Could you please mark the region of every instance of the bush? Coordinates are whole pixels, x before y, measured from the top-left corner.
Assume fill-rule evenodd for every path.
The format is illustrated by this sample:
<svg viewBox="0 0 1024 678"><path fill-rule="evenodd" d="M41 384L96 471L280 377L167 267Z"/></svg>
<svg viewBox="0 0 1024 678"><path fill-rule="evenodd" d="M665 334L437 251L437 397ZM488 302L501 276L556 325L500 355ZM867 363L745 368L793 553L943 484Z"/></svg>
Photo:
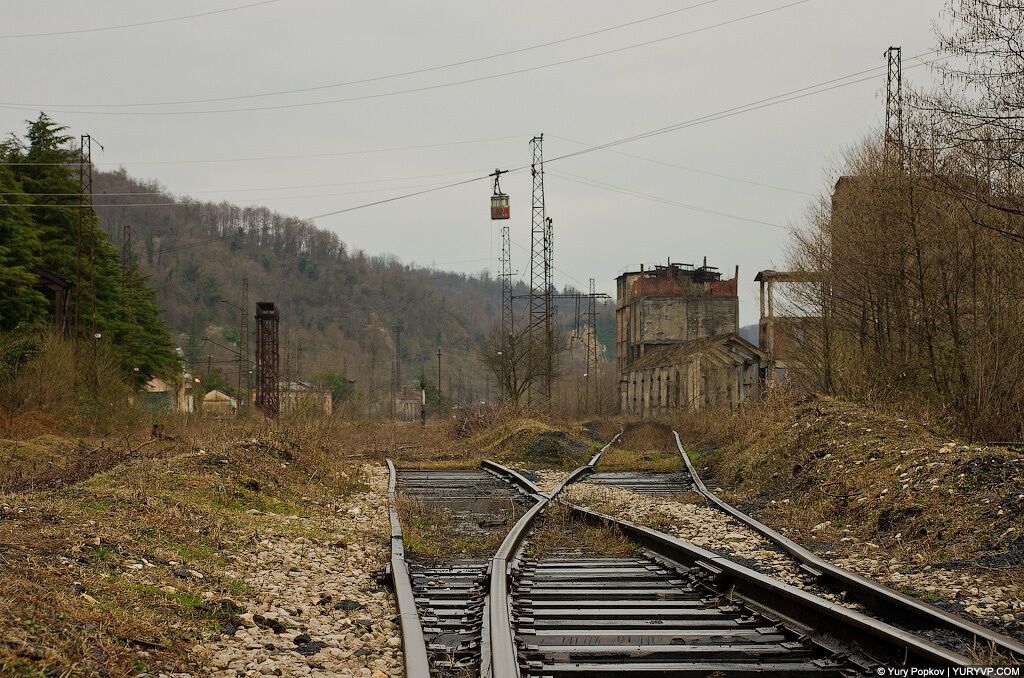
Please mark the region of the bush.
<svg viewBox="0 0 1024 678"><path fill-rule="evenodd" d="M74 342L52 331L20 327L0 335L0 434L13 437L65 430L87 433L107 433L122 429L140 421L143 411L134 404L133 390L122 374L122 368L117 358L101 344L95 352L88 344Z"/></svg>

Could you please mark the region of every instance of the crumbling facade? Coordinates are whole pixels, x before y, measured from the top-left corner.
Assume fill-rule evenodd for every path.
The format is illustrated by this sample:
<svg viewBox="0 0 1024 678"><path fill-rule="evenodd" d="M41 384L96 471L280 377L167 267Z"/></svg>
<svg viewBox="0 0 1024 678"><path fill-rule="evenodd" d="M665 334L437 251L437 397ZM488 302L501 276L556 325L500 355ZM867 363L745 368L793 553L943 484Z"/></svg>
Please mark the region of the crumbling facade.
<svg viewBox="0 0 1024 678"><path fill-rule="evenodd" d="M759 349L734 333L716 337L660 346L650 350L626 370L620 382L620 405L623 413L646 418L666 414L679 409L699 410L709 406L724 405L734 408L745 400L759 397L761 389L761 371L765 356Z"/></svg>
<svg viewBox="0 0 1024 678"><path fill-rule="evenodd" d="M708 266L706 261L699 267L669 262L665 265L623 273L617 279L616 344L620 410L624 413L645 418L674 409L691 409L720 404L734 405L759 394L764 355L758 348L739 337L738 267L733 279L724 279L717 268Z"/></svg>

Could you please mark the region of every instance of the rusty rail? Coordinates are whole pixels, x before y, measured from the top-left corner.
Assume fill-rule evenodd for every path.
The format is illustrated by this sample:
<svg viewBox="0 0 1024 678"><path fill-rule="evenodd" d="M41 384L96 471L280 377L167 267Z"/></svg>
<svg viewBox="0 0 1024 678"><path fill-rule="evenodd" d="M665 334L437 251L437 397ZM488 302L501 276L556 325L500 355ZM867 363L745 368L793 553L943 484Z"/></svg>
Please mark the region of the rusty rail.
<svg viewBox="0 0 1024 678"><path fill-rule="evenodd" d="M700 478L682 445L678 433L673 431L678 450L698 492L719 509L739 521L777 546L799 562L804 570L813 575L821 585L845 592L868 609L897 623L918 628L944 628L989 645L1019 661L1024 661L1024 644L917 599L893 590L881 584L838 567L819 557L790 539L730 505L710 491Z"/></svg>
<svg viewBox="0 0 1024 678"><path fill-rule="evenodd" d="M516 651L514 631L511 621L511 599L508 593L510 561L532 526L533 522L548 504L564 487L590 472L606 450L621 438L621 430L591 458L589 463L576 469L547 494L543 492L523 475L513 470L490 461L482 462L483 466L505 476L531 493L537 502L516 524L508 534L491 561L490 581L488 597L488 612L484 622L483 634L488 640L490 652L482 658L482 675L494 678L519 678L520 674Z"/></svg>
<svg viewBox="0 0 1024 678"><path fill-rule="evenodd" d="M396 601L399 613L399 621L402 633L402 642L405 675L409 678L429 678L429 663L425 638L417 609L409 570L405 560L402 532L398 514L394 504L396 496L397 470L389 457L386 461L389 472L388 492L391 533L391 554L390 567Z"/></svg>

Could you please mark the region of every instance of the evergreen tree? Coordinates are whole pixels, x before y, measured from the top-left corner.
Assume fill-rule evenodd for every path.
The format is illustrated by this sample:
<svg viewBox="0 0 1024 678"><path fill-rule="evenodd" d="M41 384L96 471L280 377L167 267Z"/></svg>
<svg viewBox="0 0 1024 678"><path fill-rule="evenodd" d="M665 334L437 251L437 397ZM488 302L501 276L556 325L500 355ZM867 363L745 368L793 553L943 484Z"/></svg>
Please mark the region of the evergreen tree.
<svg viewBox="0 0 1024 678"><path fill-rule="evenodd" d="M156 304L154 291L134 267L123 270L116 250L99 224L98 217L83 194L78 174L79 152L69 146L71 138L44 113L30 123L25 139L12 138L0 150L6 160L12 163L8 178L27 195L17 208L1 207L0 224L0 265L6 263L4 257L13 258L27 271L34 262L78 284L72 298L71 313L78 316L78 339L91 338L94 322L101 341L116 354L126 371L141 378L157 375L171 377L179 371L179 365L167 327ZM17 304L0 295L0 324L25 315L39 314L46 306L33 305L38 299L27 297ZM0 266L0 292L7 278L22 280L17 271L9 273L6 266ZM11 246L4 241L8 233L23 233L20 237L10 236ZM0 185L4 184L4 175L0 175Z"/></svg>
<svg viewBox="0 0 1024 678"><path fill-rule="evenodd" d="M0 330L8 330L21 323L34 321L46 311L46 298L32 287L37 279L31 268L40 263L40 243L26 205L28 200L12 172L4 166L0 166L0 301Z"/></svg>

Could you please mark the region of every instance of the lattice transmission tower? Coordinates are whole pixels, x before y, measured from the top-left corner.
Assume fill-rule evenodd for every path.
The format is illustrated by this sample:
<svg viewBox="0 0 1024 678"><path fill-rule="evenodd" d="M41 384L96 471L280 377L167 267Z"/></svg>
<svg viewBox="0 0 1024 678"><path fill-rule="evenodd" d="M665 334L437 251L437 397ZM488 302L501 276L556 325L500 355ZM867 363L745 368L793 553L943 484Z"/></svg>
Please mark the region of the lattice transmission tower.
<svg viewBox="0 0 1024 678"><path fill-rule="evenodd" d="M256 323L256 370L257 374L256 393L256 405L268 416L273 417L278 414L280 405L279 340L279 311L273 302L257 302Z"/></svg>
<svg viewBox="0 0 1024 678"><path fill-rule="evenodd" d="M531 166L532 186L531 237L530 289L528 303L528 339L531 362L541 361L540 372L534 380L528 394L528 404L544 404L550 400L551 364L553 357L551 312L552 260L552 224L546 215L544 187L543 148L543 134L531 139L532 161Z"/></svg>
<svg viewBox="0 0 1024 678"><path fill-rule="evenodd" d="M887 89L886 104L885 145L886 154L890 160L902 163L904 150L903 121L902 72L902 47L891 47L886 51L887 65Z"/></svg>

